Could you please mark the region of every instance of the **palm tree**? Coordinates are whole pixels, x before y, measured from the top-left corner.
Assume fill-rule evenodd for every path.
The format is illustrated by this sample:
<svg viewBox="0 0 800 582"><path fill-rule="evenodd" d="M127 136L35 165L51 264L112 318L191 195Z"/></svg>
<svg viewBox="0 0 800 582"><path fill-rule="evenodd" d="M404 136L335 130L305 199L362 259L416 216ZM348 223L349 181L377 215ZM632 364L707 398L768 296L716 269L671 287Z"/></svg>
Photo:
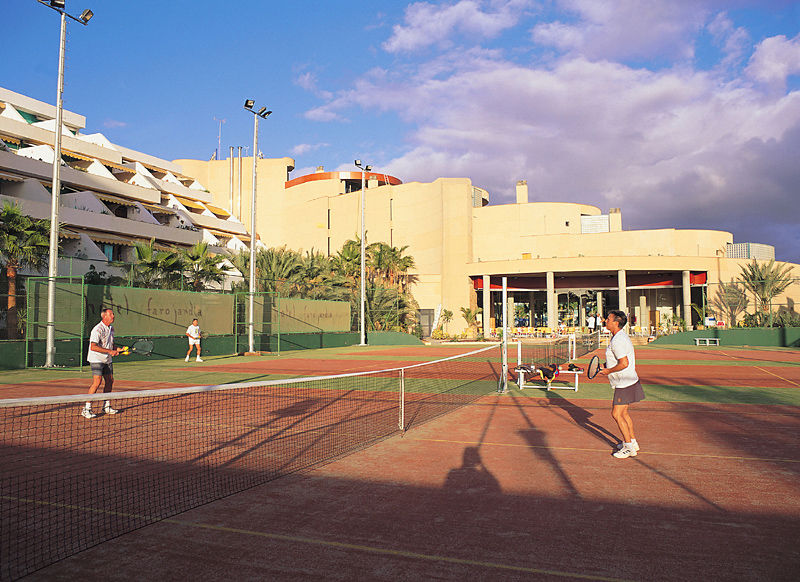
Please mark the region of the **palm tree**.
<svg viewBox="0 0 800 582"><path fill-rule="evenodd" d="M760 313L761 324L764 325L765 315L768 320L768 325L772 327L773 317L771 309L771 300L791 285L793 281L788 275L794 267L787 265L776 265L773 258L767 263L759 263L755 258L751 263L741 267L741 280L746 289L753 293L756 298Z"/></svg>
<svg viewBox="0 0 800 582"><path fill-rule="evenodd" d="M49 252L49 241L50 221L33 219L25 215L17 205L5 201L0 212L0 256L4 262L8 281L7 320L7 331L9 339L14 339L18 337L18 318L16 300L18 270L22 268L41 269L46 265Z"/></svg>
<svg viewBox="0 0 800 582"><path fill-rule="evenodd" d="M180 286L182 278L182 266L180 256L175 250L169 249L157 248L153 238L148 242L137 241L133 244L137 260L128 267L128 275L129 283L135 286L151 288L174 289Z"/></svg>
<svg viewBox="0 0 800 582"><path fill-rule="evenodd" d="M447 309L443 309L440 315L440 321L439 328L445 331L446 325L453 320L453 312Z"/></svg>
<svg viewBox="0 0 800 582"><path fill-rule="evenodd" d="M300 269L296 276L298 283L300 294L303 298L318 299L332 299L336 295L332 288L335 278L331 268L331 261L328 257L312 248L311 251L307 251L301 260Z"/></svg>
<svg viewBox="0 0 800 582"><path fill-rule="evenodd" d="M470 331L475 330L477 331L477 316L482 312L482 308L470 309L472 308L461 307L461 311L462 315L466 322Z"/></svg>
<svg viewBox="0 0 800 582"><path fill-rule="evenodd" d="M736 324L739 314L746 309L749 302L745 290L740 283L732 281L728 283L721 282L711 303L714 308L721 312L730 326L732 327Z"/></svg>
<svg viewBox="0 0 800 582"><path fill-rule="evenodd" d="M220 265L220 258L213 254L209 253L209 242L200 241L188 249L182 251L181 256L184 269L187 272L189 281L194 291L203 291L208 284L217 283L222 283L225 278L225 271Z"/></svg>
<svg viewBox="0 0 800 582"><path fill-rule="evenodd" d="M284 246L279 248L271 248L259 251L256 255L256 269L258 282L257 289L261 291L272 292L277 292L280 296L287 297L299 294L299 285L296 276L302 269L302 258L299 252L289 249Z"/></svg>

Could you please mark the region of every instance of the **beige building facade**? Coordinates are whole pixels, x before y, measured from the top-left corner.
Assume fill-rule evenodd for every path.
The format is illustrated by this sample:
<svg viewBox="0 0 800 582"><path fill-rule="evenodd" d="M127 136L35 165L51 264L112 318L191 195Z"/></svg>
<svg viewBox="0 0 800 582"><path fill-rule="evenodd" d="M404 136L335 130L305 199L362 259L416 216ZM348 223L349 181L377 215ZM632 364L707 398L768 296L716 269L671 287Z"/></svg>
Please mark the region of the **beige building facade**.
<svg viewBox="0 0 800 582"><path fill-rule="evenodd" d="M489 192L474 186L468 178L441 178L429 183L404 183L391 175L369 172L364 177L366 183L365 216L367 243L382 241L396 247L408 246L407 253L415 259L417 282L412 291L423 313L434 323L443 308L452 311L456 317L449 327L452 334L466 328L460 308L482 308L481 324L484 335L491 335L500 322L502 277L506 277L511 315L517 313L515 324L538 328L585 327L587 315L617 307L629 313L635 326L644 331L681 319L690 325L702 323L690 305L705 306L708 286L736 279L749 260L774 258L774 249L767 245L735 244L732 232L674 228L624 231L621 210L567 202L528 202L528 184L522 180L516 184L516 203L489 205ZM361 172L327 172L322 168L311 174L288 179L295 162L289 158L258 160L257 203L257 231L264 244L334 254L346 240L356 238L360 233ZM238 165L225 161L174 160L185 173L210 186L216 205L237 207L238 189L229 186L239 182ZM252 160L243 160L242 216L237 217L245 223L250 209ZM796 283L778 301L796 300L800 292ZM795 265L794 275L800 278L800 266Z"/></svg>

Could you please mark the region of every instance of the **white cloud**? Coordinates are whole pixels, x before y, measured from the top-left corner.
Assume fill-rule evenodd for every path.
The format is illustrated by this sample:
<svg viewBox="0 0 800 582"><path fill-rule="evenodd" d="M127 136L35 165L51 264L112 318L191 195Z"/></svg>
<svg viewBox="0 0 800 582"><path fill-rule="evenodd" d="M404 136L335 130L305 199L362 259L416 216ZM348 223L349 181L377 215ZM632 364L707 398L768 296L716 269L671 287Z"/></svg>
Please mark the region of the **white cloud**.
<svg viewBox="0 0 800 582"><path fill-rule="evenodd" d="M106 119L103 123L103 127L111 129L122 128L127 127L127 123L122 121L110 119Z"/></svg>
<svg viewBox="0 0 800 582"><path fill-rule="evenodd" d="M720 69L726 69L739 65L745 55L746 51L750 49L750 45L751 41L750 36L746 29L742 27L735 27L727 13L723 12L716 15L707 27L714 39L715 44L720 47L724 56L720 64Z"/></svg>
<svg viewBox="0 0 800 582"><path fill-rule="evenodd" d="M509 0L490 2L489 11L482 9L486 3L479 0L461 0L453 4L438 5L425 2L412 3L405 11L405 24L393 26L393 35L382 45L385 50L392 53L415 51L435 44L446 46L452 36L459 33L471 36L475 40L494 37L502 31L516 24L519 15L529 2L525 0Z"/></svg>
<svg viewBox="0 0 800 582"><path fill-rule="evenodd" d="M330 92L319 89L316 75L311 72L306 72L298 75L294 80L294 84L304 89L325 100L329 99L333 96Z"/></svg>
<svg viewBox="0 0 800 582"><path fill-rule="evenodd" d="M291 150L291 154L299 156L319 149L330 145L328 143L324 143L308 144L304 143L294 146Z"/></svg>
<svg viewBox="0 0 800 582"><path fill-rule="evenodd" d="M745 62L750 41L748 31L736 27L725 14L713 16L687 2L586 2L575 0L569 4L582 10L587 22L605 23L603 30L568 23L559 38L574 48L546 65L512 62L496 51L468 48L441 53L434 59L385 70L373 70L356 80L354 86L310 113L324 119L339 119L354 109L391 112L414 128L404 139L409 151L391 160L374 160L381 168L405 181L430 180L443 176L472 178L474 184L488 189L493 203L513 201L515 181L527 178L532 201L566 201L622 208L626 228L690 227L732 231L737 240L776 244L779 256L800 261L799 228L796 210L796 184L800 182L796 153L800 148L800 91L785 92L785 76L800 72L798 38L773 37L759 44L748 64L747 75L769 85L766 89L736 74L735 64ZM692 53L693 39L704 21L723 54L718 67L698 72L685 57ZM680 49L672 53L679 64L654 70L611 61L610 57L669 53L668 39L681 39ZM635 29L628 46L613 37L615 15ZM660 13L670 17L652 30L653 40L640 30ZM642 7L644 17L619 13L623 4L633 12Z"/></svg>
<svg viewBox="0 0 800 582"><path fill-rule="evenodd" d="M746 74L757 81L779 88L785 87L787 76L800 73L800 33L791 40L782 35L771 37L764 40L758 45L746 69Z"/></svg>
<svg viewBox="0 0 800 582"><path fill-rule="evenodd" d="M646 58L661 56L686 59L691 58L694 53L692 37L703 25L708 13L704 2L691 0L673 0L669 2L658 2L651 0L558 0L559 6L576 17L575 21L566 22L558 21L537 24L532 31L532 39L537 43L555 48L561 51L578 53L592 59L613 59Z"/></svg>

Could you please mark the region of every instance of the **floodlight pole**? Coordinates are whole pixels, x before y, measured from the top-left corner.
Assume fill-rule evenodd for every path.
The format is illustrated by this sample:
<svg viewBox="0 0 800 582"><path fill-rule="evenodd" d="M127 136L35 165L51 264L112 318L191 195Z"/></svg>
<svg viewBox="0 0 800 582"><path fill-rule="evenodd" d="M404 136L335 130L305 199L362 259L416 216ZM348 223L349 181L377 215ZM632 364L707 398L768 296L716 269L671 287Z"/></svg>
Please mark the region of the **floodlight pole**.
<svg viewBox="0 0 800 582"><path fill-rule="evenodd" d="M371 165L362 165L361 160L355 160L355 166L362 170L361 183L361 213L360 236L360 346L366 346L365 312L365 215L366 181L365 176L371 169Z"/></svg>
<svg viewBox="0 0 800 582"><path fill-rule="evenodd" d="M42 0L38 1L60 13L60 36L55 128L53 171L52 176L50 230L48 272L46 356L45 367L55 367L55 279L58 275L58 245L59 239L60 177L63 105L64 66L65 58L66 28L66 18L68 17L86 26L94 13L90 10L84 10L79 18L66 13L63 2L50 2L46 3Z"/></svg>
<svg viewBox="0 0 800 582"><path fill-rule="evenodd" d="M248 327L248 338L249 352L254 352L254 305L255 283L255 261L256 255L255 251L256 241L256 205L257 171L258 131L258 124L259 118L267 118L272 112L262 108L257 112L253 109L254 105L254 100L246 100L244 108L254 114L253 157L251 208L250 256L249 283L249 304Z"/></svg>

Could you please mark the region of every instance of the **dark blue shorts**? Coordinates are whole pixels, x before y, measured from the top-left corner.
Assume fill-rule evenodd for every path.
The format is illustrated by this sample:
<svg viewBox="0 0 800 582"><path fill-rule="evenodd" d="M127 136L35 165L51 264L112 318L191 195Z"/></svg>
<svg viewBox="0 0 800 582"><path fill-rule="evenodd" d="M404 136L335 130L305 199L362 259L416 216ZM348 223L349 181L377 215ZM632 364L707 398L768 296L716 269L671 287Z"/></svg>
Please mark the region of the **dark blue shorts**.
<svg viewBox="0 0 800 582"><path fill-rule="evenodd" d="M97 363L91 362L90 366L93 376L113 376L113 363Z"/></svg>

